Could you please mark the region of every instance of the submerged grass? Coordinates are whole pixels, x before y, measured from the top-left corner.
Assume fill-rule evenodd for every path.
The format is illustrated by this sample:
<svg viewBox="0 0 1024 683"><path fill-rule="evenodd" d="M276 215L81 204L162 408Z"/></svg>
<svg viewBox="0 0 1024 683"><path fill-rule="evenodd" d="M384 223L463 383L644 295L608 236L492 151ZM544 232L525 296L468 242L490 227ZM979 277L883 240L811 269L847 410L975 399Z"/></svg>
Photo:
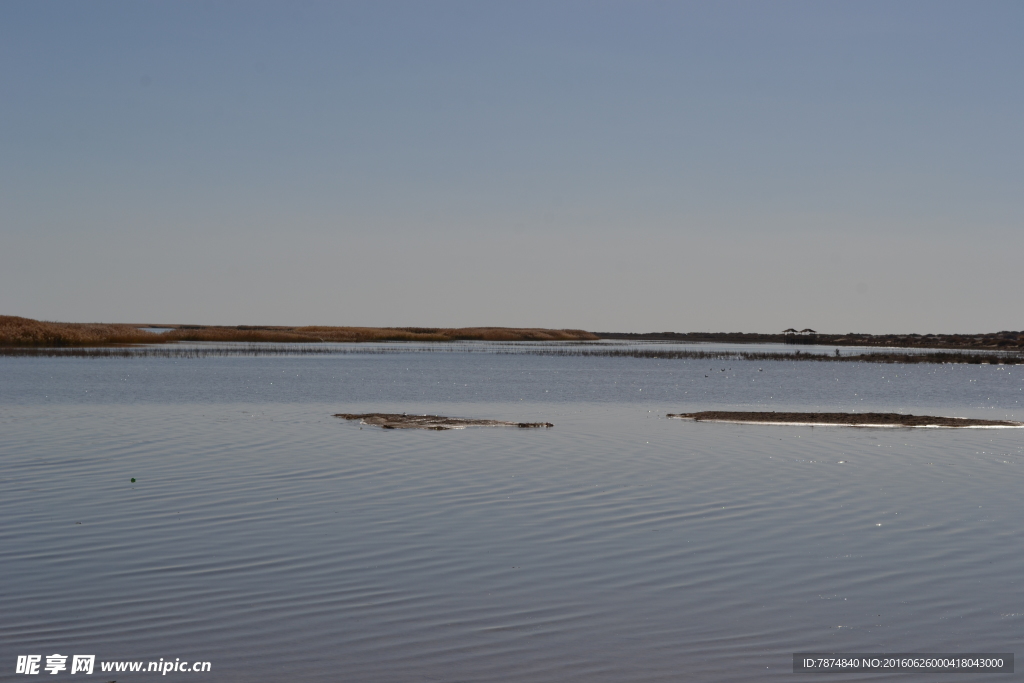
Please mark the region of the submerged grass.
<svg viewBox="0 0 1024 683"><path fill-rule="evenodd" d="M1024 354L1020 353L942 351L914 353L872 352L859 354L839 355L803 353L799 351L793 352L763 352L671 350L641 348L623 349L538 349L538 355L554 355L667 359L780 361L904 363L911 364L919 363L1014 364L1024 364Z"/></svg>
<svg viewBox="0 0 1024 683"><path fill-rule="evenodd" d="M138 358L166 358L183 359L211 357L376 354L427 353L491 353L505 355L564 356L575 357L610 357L644 359L730 361L734 360L772 361L852 362L919 364L966 364L1017 365L1024 364L1024 354L1019 353L943 351L939 352L905 353L874 352L852 355L835 355L803 353L679 350L640 348L580 348L580 344L562 342L557 344L527 345L484 345L458 344L398 345L390 347L370 346L339 346L328 344L269 344L253 343L242 345L184 345L100 347L0 347L0 356L19 357Z"/></svg>
<svg viewBox="0 0 1024 683"><path fill-rule="evenodd" d="M142 346L41 348L25 347L0 347L0 356L17 357L119 358L154 358L193 359L213 357L249 357L295 355L385 354L417 352L422 350L381 348L341 348L329 346L305 346L253 344L234 346L179 346L150 347Z"/></svg>

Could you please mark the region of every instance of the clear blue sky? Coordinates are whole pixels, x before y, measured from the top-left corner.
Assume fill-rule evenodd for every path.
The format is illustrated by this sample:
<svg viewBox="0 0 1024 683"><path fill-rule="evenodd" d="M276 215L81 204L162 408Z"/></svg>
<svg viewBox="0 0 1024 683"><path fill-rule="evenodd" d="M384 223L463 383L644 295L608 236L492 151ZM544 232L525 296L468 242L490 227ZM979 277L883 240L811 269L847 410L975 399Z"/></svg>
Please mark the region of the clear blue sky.
<svg viewBox="0 0 1024 683"><path fill-rule="evenodd" d="M834 332L961 332L1024 328L1024 2L277 2L0 2L0 313L54 320L181 323L572 327L621 331L778 331L791 326Z"/></svg>

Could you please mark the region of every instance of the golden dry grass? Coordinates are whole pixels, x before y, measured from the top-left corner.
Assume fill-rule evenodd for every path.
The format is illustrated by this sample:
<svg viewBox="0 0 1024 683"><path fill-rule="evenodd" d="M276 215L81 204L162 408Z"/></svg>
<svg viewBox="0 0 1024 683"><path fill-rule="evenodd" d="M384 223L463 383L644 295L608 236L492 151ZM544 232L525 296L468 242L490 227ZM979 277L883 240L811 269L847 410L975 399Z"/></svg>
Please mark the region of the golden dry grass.
<svg viewBox="0 0 1024 683"><path fill-rule="evenodd" d="M305 342L438 341L483 340L490 341L565 341L596 340L597 336L581 330L557 330L529 328L392 328L311 326L307 327L232 327L196 326L180 327L161 334L142 331L131 325L118 324L68 323L47 322L12 316L0 316L0 346L64 347L69 346L102 346L126 344L146 344L187 341L267 342L278 343Z"/></svg>
<svg viewBox="0 0 1024 683"><path fill-rule="evenodd" d="M38 346L42 347L93 346L120 344L153 343L160 336L139 330L133 325L92 323L60 323L40 321L14 316L0 316L0 346Z"/></svg>

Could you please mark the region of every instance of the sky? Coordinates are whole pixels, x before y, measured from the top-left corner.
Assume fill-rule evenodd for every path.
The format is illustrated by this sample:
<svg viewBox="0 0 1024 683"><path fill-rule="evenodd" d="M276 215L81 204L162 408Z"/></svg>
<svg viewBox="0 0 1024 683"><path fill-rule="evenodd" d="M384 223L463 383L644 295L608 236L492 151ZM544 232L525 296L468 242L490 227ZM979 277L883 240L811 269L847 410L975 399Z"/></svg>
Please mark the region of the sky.
<svg viewBox="0 0 1024 683"><path fill-rule="evenodd" d="M944 333L1024 330L1024 2L527 2L188 2L10 0L0 4L0 314L61 321L249 325L476 326L579 328L595 331L782 331Z"/></svg>

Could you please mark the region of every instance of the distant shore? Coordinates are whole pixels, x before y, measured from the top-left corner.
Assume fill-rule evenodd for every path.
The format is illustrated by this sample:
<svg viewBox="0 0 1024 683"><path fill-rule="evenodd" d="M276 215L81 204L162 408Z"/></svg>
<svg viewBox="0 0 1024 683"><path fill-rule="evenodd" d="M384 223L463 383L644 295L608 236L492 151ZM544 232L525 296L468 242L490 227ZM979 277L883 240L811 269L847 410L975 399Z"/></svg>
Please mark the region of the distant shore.
<svg viewBox="0 0 1024 683"><path fill-rule="evenodd" d="M895 335L796 333L627 333L591 332L575 329L478 327L470 328L435 328L413 327L395 328L311 326L229 326L79 323L48 322L13 316L0 316L0 355L99 355L120 349L184 342L227 342L279 344L284 348L294 344L315 345L325 342L445 342L472 341L593 342L603 340L651 342L742 344L780 344L836 348L835 354L752 351L692 350L673 348L618 348L580 349L572 347L545 350L540 355L624 356L640 358L697 359L853 361L899 363L1024 363L1024 332L1007 331L972 335L931 334ZM852 346L879 347L878 351L849 355L839 355L838 348ZM900 348L914 349L909 353L894 350Z"/></svg>
<svg viewBox="0 0 1024 683"><path fill-rule="evenodd" d="M682 343L709 343L754 344L777 343L811 346L830 346L834 347L861 346L900 348L917 348L1024 351L1024 330L973 334L884 334L878 335L862 333L833 334L813 333L725 333L701 332L679 333L674 332L638 333L594 332L601 339L629 341L658 341Z"/></svg>

